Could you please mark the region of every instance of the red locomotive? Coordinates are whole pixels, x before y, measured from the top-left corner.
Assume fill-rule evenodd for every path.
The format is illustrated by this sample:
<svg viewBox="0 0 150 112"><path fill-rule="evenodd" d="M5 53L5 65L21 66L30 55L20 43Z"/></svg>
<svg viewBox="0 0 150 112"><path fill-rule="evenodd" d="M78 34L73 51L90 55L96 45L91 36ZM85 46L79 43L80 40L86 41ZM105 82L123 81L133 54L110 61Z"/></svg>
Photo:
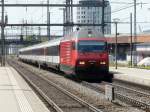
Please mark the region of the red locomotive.
<svg viewBox="0 0 150 112"><path fill-rule="evenodd" d="M54 68L58 70L62 71L67 74L71 74L79 76L81 78L86 78L95 79L100 78L100 79L109 77L108 76L109 68L109 63L107 47L107 43L106 39L102 35L102 34L94 30L84 29L77 31L65 37L59 39L48 41L50 42L43 43L29 47L25 48L19 50L19 58L22 60L27 61L31 61L34 63L43 64Z"/></svg>

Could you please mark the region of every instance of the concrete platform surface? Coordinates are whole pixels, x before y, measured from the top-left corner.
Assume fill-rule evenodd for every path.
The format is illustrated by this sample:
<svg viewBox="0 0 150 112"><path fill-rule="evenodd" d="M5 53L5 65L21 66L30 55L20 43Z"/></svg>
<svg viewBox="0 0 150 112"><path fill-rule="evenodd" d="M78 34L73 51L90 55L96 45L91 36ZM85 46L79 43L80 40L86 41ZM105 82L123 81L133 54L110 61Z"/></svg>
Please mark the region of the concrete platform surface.
<svg viewBox="0 0 150 112"><path fill-rule="evenodd" d="M139 84L143 85L148 86L150 87L150 70L140 69L136 68L132 68L120 67L116 70L114 67L110 67L110 72L114 74L114 78L123 80Z"/></svg>
<svg viewBox="0 0 150 112"><path fill-rule="evenodd" d="M49 112L49 111L45 106L43 103L38 97L27 84L21 76L11 67L0 67L0 112Z"/></svg>

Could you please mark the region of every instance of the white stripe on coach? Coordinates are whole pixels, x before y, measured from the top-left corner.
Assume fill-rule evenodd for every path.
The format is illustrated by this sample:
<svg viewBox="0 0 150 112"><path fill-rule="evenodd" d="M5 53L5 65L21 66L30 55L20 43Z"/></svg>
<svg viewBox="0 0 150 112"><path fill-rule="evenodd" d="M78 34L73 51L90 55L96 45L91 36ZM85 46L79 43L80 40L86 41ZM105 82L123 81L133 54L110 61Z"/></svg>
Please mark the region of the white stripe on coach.
<svg viewBox="0 0 150 112"><path fill-rule="evenodd" d="M21 59L25 59L39 62L47 62L59 64L60 63L60 59L59 56L43 56L29 55L21 55L19 56Z"/></svg>

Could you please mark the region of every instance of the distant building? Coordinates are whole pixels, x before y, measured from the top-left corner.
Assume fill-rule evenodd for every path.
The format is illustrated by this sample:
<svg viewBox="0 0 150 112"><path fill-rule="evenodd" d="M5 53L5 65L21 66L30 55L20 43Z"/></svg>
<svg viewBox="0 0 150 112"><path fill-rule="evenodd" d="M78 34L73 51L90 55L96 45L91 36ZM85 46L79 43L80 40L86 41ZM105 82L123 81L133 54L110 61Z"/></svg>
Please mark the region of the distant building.
<svg viewBox="0 0 150 112"><path fill-rule="evenodd" d="M80 0L79 3L80 4L100 4L101 7L78 7L77 10L77 21L78 23L87 24L101 24L102 22L102 7L103 5L102 0ZM105 7L105 14L104 18L105 22L110 22L111 20L111 7L109 1L105 1L105 2L107 5L107 7ZM106 25L104 31L105 29L105 34L111 34L111 25L110 23L106 23L108 24ZM94 28L99 31L102 32L102 27L100 26L92 26L87 28Z"/></svg>

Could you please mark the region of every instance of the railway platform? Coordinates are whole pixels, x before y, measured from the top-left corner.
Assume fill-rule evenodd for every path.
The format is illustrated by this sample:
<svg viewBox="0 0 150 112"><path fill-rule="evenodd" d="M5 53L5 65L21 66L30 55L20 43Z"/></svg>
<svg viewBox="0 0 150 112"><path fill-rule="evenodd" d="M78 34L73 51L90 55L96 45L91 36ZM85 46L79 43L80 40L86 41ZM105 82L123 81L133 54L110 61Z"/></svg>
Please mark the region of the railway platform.
<svg viewBox="0 0 150 112"><path fill-rule="evenodd" d="M113 68L115 67L110 67L110 72L114 74L114 79L117 79L126 81L137 84L150 87L150 70L141 69L135 68L118 67L118 69Z"/></svg>
<svg viewBox="0 0 150 112"><path fill-rule="evenodd" d="M44 104L38 97L34 92L28 85L20 75L11 67L0 67L0 112L49 112L49 111Z"/></svg>

